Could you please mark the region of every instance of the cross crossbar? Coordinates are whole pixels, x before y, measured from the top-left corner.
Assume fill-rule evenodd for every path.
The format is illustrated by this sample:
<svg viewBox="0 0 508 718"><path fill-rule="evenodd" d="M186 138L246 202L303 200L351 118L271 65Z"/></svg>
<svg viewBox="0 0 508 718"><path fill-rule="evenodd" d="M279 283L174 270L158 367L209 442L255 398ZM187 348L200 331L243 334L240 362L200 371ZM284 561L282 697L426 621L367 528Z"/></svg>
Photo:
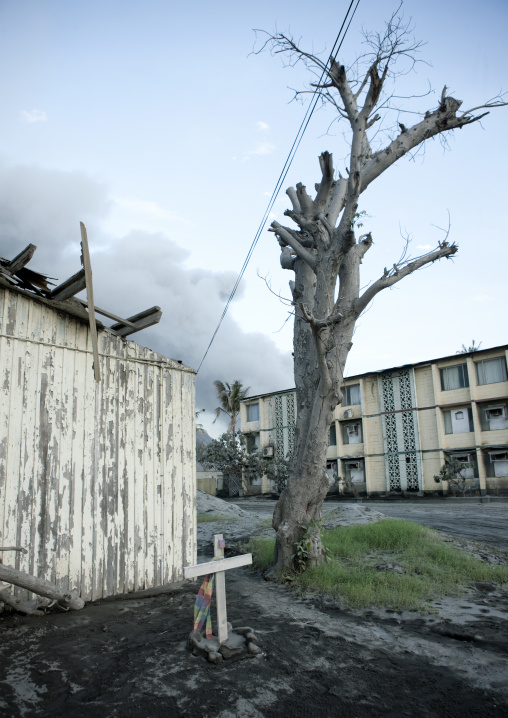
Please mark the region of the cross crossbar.
<svg viewBox="0 0 508 718"><path fill-rule="evenodd" d="M215 573L220 572L239 567L252 564L252 553L238 556L216 560L205 563L184 567L184 578L188 579Z"/></svg>

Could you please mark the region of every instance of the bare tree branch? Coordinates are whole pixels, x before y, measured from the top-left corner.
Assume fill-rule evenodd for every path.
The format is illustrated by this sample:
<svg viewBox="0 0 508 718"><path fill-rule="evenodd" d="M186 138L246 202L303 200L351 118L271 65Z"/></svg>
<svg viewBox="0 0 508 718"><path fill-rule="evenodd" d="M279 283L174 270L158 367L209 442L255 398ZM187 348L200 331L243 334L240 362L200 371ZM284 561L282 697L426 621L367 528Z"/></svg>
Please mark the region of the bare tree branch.
<svg viewBox="0 0 508 718"><path fill-rule="evenodd" d="M447 258L455 254L459 250L456 244L449 244L443 241L437 249L414 260L408 262L402 266L394 264L392 269L388 270L386 268L383 276L375 282L358 298L354 304L354 309L356 316L360 315L366 307L378 293L384 289L394 285L410 274L426 265L446 257Z"/></svg>
<svg viewBox="0 0 508 718"><path fill-rule="evenodd" d="M271 228L267 231L271 231L287 245L293 249L295 254L302 259L314 270L316 265L316 261L315 256L302 246L298 240L293 235L289 229L282 226L276 221L271 223Z"/></svg>

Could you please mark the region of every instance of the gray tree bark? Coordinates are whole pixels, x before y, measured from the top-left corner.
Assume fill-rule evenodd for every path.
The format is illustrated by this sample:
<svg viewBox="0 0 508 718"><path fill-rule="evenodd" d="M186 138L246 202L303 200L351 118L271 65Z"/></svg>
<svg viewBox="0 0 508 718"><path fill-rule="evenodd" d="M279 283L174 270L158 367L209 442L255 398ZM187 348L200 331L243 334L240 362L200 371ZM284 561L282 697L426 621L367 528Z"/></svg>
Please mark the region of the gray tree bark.
<svg viewBox="0 0 508 718"><path fill-rule="evenodd" d="M281 248L281 267L295 273L291 284L294 311L294 366L297 406L295 445L288 482L274 511L273 526L277 533L274 570L279 573L293 570L296 547L305 534L311 538L307 563L313 566L325 560L319 529L323 502L329 487L326 464L329 430L335 408L342 400L341 388L344 369L357 319L376 295L426 265L455 254L458 247L446 239L425 255L396 263L364 291L360 289L360 264L374 242L370 233L357 237L355 232L360 194L378 177L404 156L432 137L480 120L486 113L474 114L477 110L507 104L499 99L460 114L461 102L447 95L444 87L437 109L427 111L422 119L409 129L400 123L400 132L382 149L372 153L368 133L380 117L378 111L384 103L383 89L394 60L415 48L404 46L404 32L391 19L363 79L351 84L346 75L346 69L332 58L326 66L319 59L300 50L290 38L280 34L271 38L272 48L279 52L286 51L325 72L325 79L317 88L324 99L330 101L349 125L351 150L347 178L335 175L331 153L323 152L320 158L321 179L313 199L301 184L286 191L292 206L285 213L297 227L284 226L274 221L271 226Z"/></svg>

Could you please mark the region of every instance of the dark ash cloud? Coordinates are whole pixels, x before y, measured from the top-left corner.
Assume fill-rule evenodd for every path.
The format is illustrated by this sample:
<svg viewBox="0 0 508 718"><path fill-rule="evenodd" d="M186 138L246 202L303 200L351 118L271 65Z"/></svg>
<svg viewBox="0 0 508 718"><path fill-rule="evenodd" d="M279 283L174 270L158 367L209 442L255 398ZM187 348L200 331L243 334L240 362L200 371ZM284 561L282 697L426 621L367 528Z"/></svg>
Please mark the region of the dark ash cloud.
<svg viewBox="0 0 508 718"><path fill-rule="evenodd" d="M101 229L101 220L106 218L109 206L107 187L81 173L69 173L32 167L0 167L0 255L11 259L30 242L39 247L29 267L62 281L80 269L79 220L85 221L91 248L96 304L121 316L127 317L154 305L161 306L163 313L160 324L132 336L134 340L170 358L181 360L190 367L197 368L204 354L236 278L233 272L186 268L185 263L189 253L166 234L133 229L124 237L107 236ZM197 377L196 404L198 409L206 408L206 415L199 418L208 428L216 401L213 380L233 381L238 378L256 394L293 386L291 355L280 352L272 341L262 333L248 333L248 319L242 328L228 314ZM217 424L216 433L226 426Z"/></svg>

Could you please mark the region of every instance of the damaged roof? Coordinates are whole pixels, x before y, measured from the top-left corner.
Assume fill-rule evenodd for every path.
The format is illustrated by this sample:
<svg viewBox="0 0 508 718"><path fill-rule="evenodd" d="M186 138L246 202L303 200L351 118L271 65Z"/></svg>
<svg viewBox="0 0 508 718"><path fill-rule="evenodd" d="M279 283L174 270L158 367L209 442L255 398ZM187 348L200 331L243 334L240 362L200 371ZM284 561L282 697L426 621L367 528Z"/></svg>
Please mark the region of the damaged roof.
<svg viewBox="0 0 508 718"><path fill-rule="evenodd" d="M26 266L32 258L36 250L36 245L30 244L12 260L0 257L0 284L24 293L28 293L34 298L42 302L82 320L89 322L88 302L74 296L86 288L85 270L83 266L78 272L56 286L56 279L30 269ZM155 306L126 319L94 305L94 311L117 322L108 329L118 336L125 337L159 322L162 315L161 307ZM104 328L104 324L97 320L98 327Z"/></svg>

